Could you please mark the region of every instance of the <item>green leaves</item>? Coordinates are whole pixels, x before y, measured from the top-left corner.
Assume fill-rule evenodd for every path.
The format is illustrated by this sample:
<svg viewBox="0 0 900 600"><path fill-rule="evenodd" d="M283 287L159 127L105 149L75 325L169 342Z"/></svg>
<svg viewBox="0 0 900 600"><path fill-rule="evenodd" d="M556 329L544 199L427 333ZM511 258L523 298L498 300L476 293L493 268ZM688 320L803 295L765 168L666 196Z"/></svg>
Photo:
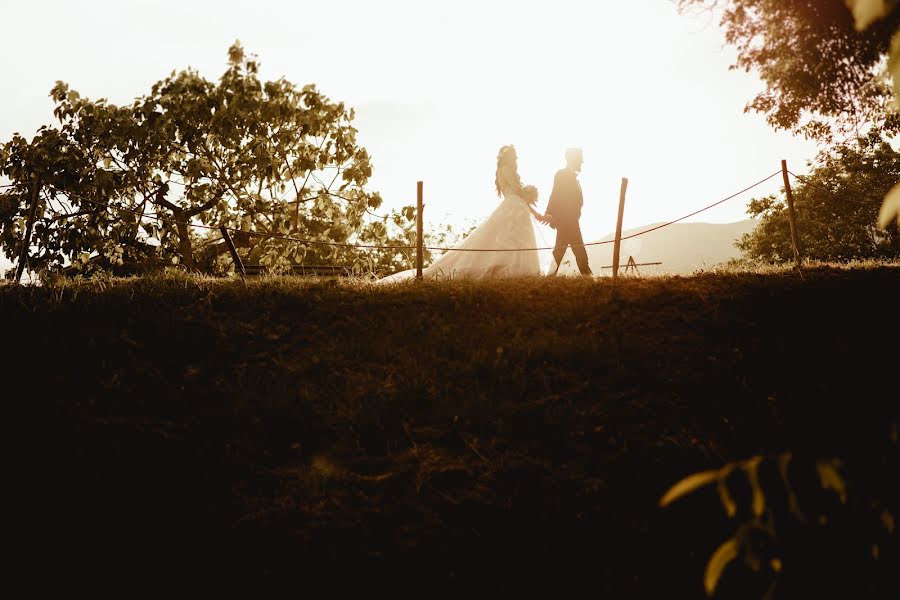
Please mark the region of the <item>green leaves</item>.
<svg viewBox="0 0 900 600"><path fill-rule="evenodd" d="M663 507L667 506L679 498L694 491L699 488L719 479L720 475L720 470L712 470L694 474L683 479L670 488L663 496L660 501L659 506Z"/></svg>
<svg viewBox="0 0 900 600"><path fill-rule="evenodd" d="M883 229L887 229L892 222L896 220L898 227L900 227L900 183L891 189L884 198L877 217L878 226Z"/></svg>
<svg viewBox="0 0 900 600"><path fill-rule="evenodd" d="M237 41L228 49L228 67L219 80L209 81L192 69L177 71L149 87L151 91L124 108L85 99L60 80L51 91L59 128L42 128L31 143L18 135L0 149L0 171L26 186L35 172L47 173L45 181L55 200L53 217L72 209L90 215L92 219L62 219L35 233L48 250L45 267L57 268L87 249L116 264L120 257L102 254L104 239L127 240L121 261L157 260L177 255L181 264L210 271L221 248L203 230L178 230L177 220L213 227L240 223L250 231L344 243L364 236L368 243L387 244L391 236L386 229L371 229L363 219L367 209L381 206L381 196L363 189L372 173L369 154L357 144L352 110L320 93L313 84L300 87L284 79L262 83L258 77L258 63ZM269 240L263 252L272 265L296 260L352 262L360 254L319 245L297 253L293 241ZM167 235L158 234L159 246L147 247L154 231L125 211L155 213ZM262 238L254 235L241 250L253 251ZM15 241L3 241L9 254Z"/></svg>
<svg viewBox="0 0 900 600"><path fill-rule="evenodd" d="M756 517L761 517L764 511L766 502L765 495L759 481L758 467L763 457L757 456L743 463L742 466L746 472L752 492L752 514Z"/></svg>
<svg viewBox="0 0 900 600"><path fill-rule="evenodd" d="M786 129L830 145L863 138L871 132L883 130L888 137L896 135L900 126L897 111L900 106L900 4L895 0L824 0L817 2L762 0L729 0L721 4L715 0L678 0L680 10L698 6L711 10L721 7L726 40L738 50L737 67L758 72L767 87L748 104L747 109L765 114L770 125L777 129ZM898 255L900 219L900 192L891 189L882 191L881 209L863 226L868 229L874 223L886 230L896 220L898 227L889 229L893 258ZM746 246L750 253L765 254L765 244L755 245L750 238ZM849 258L883 258L862 253Z"/></svg>
<svg viewBox="0 0 900 600"><path fill-rule="evenodd" d="M797 214L800 243L809 259L825 261L847 261L853 259L900 259L900 232L894 229L883 234L875 231L876 225L887 226L900 209L900 192L893 195L892 191L900 177L900 155L879 131L872 131L866 136L846 145L840 145L820 154L819 165L801 180L795 178L791 182ZM760 219L756 230L738 244L747 259L765 262L781 262L791 260L792 256L788 219L782 195L752 200L747 213ZM878 212L885 194L888 199Z"/></svg>
<svg viewBox="0 0 900 600"><path fill-rule="evenodd" d="M839 497L841 503L846 504L847 500L847 493L844 481L837 469L837 461L828 461L820 460L816 462L816 468L822 489L826 489L833 490Z"/></svg>
<svg viewBox="0 0 900 600"><path fill-rule="evenodd" d="M813 1L755 0L678 0L681 11L698 6L720 15L727 42L738 52L734 68L757 72L766 88L748 103L747 109L765 115L767 122L776 129L784 129L827 143L858 136L862 126L883 126L890 121L888 108L891 96L882 67L889 50L894 29L889 23L897 23L896 2L881 0L819 0ZM887 18L863 29L860 25L886 15Z"/></svg>
<svg viewBox="0 0 900 600"><path fill-rule="evenodd" d="M889 0L845 0L846 4L853 14L855 27L857 31L862 31L869 27L872 23L886 16L896 2Z"/></svg>
<svg viewBox="0 0 900 600"><path fill-rule="evenodd" d="M736 538L730 538L716 549L709 560L706 567L704 575L704 588L708 596L713 595L720 578L726 566L739 556L739 548Z"/></svg>
<svg viewBox="0 0 900 600"><path fill-rule="evenodd" d="M773 457L756 456L744 461L729 463L718 469L700 472L688 476L673 485L662 497L659 503L661 508L705 486L715 483L722 507L730 518L737 514L738 506L732 494L728 482L733 473L742 473L750 490L750 500L749 513L756 517L761 517L767 510L766 492L761 484L759 471L764 462L773 463L781 476L785 489L793 495L792 504L797 502L788 471L792 456L789 452ZM813 467L818 476L821 489L834 491L841 503L847 503L847 490L840 472L840 462L834 459L814 461ZM803 514L797 509L796 514Z"/></svg>
<svg viewBox="0 0 900 600"><path fill-rule="evenodd" d="M727 482L728 477L734 469L734 464L728 464L719 471L717 473L716 483L718 496L723 507L728 517L731 518L735 516L737 512L737 505L732 496L728 487Z"/></svg>
<svg viewBox="0 0 900 600"><path fill-rule="evenodd" d="M692 474L679 481L666 492L660 501L660 506L664 507L704 487L714 484L722 506L727 516L736 523L734 535L719 546L712 554L707 563L704 576L704 587L708 595L713 595L727 565L738 559L748 568L756 573L766 568L773 576L783 570L782 557L775 555L777 532L775 523L785 524L788 516L803 524L810 524L804 514L811 511L816 518L812 526L824 526L828 521L823 509L836 499L842 506L848 503L848 492L839 461L834 459L821 459L797 463L789 452L772 457L756 456L744 461L729 463L718 469ZM880 516L887 532L893 533L893 516L885 510ZM809 510L802 510L799 497L809 504ZM810 488L810 482L818 482L818 489ZM788 514L781 514L783 507L788 506ZM763 477L764 467L767 475Z"/></svg>

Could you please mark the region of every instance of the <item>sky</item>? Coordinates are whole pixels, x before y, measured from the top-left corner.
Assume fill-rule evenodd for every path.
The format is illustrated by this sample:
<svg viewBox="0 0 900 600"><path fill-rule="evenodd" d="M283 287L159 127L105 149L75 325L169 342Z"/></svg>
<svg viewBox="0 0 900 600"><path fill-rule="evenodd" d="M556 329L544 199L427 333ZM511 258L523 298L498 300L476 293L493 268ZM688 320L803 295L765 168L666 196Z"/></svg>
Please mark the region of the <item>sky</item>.
<svg viewBox="0 0 900 600"><path fill-rule="evenodd" d="M614 230L622 177L628 178L624 228L676 219L723 198L778 170L783 158L794 172L804 174L817 151L814 143L771 130L761 115L744 113L744 106L763 86L755 75L728 68L735 61L716 19L706 15L679 15L672 0L556 1L459 0L452 3L392 0L256 2L132 0L128 2L31 0L26 2L1 1L6 26L0 40L0 143L17 131L30 138L41 125L54 122L49 90L60 79L85 96L126 105L174 70L192 67L213 81L227 69L227 48L236 40L259 59L262 80L285 78L300 86L314 82L323 93L356 109L359 142L371 153L374 171L368 186L386 199L381 212L415 203L416 181L424 181L426 225L464 227L487 216L498 202L493 186L497 151L505 144L516 145L522 180L539 188L538 210L544 210L555 171L563 167L565 148L582 147L586 161L580 178L586 199L581 224L586 239L597 239ZM757 189L687 221L726 223L745 219L749 198L779 192L779 176ZM552 229L541 233L552 244Z"/></svg>

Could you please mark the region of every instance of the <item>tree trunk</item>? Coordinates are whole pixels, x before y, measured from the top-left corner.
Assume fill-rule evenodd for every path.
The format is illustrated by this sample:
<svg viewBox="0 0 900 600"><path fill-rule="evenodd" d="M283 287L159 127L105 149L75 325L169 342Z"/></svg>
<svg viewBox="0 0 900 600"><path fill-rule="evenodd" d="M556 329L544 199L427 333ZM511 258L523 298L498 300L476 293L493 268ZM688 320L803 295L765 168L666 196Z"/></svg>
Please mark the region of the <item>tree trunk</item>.
<svg viewBox="0 0 900 600"><path fill-rule="evenodd" d="M190 228L188 218L183 214L176 214L175 217L179 238L178 245L181 262L189 271L194 270L194 261L192 245L190 237Z"/></svg>
<svg viewBox="0 0 900 600"><path fill-rule="evenodd" d="M229 252L227 245L224 241L216 242L197 252L199 255L196 264L202 270L206 272L212 271L214 262L218 256ZM233 242L237 248L252 248L258 244L258 239L251 236L244 232L235 231L233 234Z"/></svg>

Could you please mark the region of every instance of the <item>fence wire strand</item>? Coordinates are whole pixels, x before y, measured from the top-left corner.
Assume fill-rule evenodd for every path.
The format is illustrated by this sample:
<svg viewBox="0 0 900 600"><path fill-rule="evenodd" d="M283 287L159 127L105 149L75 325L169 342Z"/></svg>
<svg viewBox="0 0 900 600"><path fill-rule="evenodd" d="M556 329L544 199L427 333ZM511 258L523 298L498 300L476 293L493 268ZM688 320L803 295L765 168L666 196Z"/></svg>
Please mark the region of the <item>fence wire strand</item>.
<svg viewBox="0 0 900 600"><path fill-rule="evenodd" d="M817 184L813 184L808 178L796 174L788 170L788 173L796 179L812 188L828 194L833 197L841 196L844 200L857 204L873 205L870 202L849 196L839 194L841 193L831 190L829 190Z"/></svg>
<svg viewBox="0 0 900 600"><path fill-rule="evenodd" d="M358 244L309 239L274 233L243 230L225 226L225 229L231 233L267 239L274 239L308 245L315 245L345 248L354 248L376 250L415 250L416 246L385 245L373 244ZM679 222L722 204L764 183L783 172L779 169L770 175L724 198L684 216L627 236L622 236L620 240L632 239L663 228ZM513 252L554 250L554 246L548 246L529 248L452 248L436 246L422 246L429 251L460 252ZM72 198L100 206L134 214L142 218L147 218L162 222L166 221L157 213L144 213L123 207L112 205L54 188L57 193L64 194L68 198ZM596 246L614 243L614 239L570 245L584 247ZM195 223L187 223L191 228L219 231L220 226L211 226Z"/></svg>

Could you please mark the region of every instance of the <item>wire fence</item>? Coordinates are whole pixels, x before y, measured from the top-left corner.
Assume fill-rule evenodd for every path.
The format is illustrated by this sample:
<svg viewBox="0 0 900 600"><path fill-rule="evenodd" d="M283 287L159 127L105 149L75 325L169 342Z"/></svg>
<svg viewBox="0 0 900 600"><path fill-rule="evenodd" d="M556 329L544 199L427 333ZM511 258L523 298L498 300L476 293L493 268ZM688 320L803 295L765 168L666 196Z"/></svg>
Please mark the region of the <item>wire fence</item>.
<svg viewBox="0 0 900 600"><path fill-rule="evenodd" d="M59 220L97 214L92 211L69 209L65 204L73 201L90 204L104 209L137 215L139 224L144 218L163 223L174 223L181 228L186 227L209 231L218 231L229 247L235 261L240 262L229 233L248 238L272 239L306 245L366 250L417 251L417 266L421 268L421 250L445 252L529 252L554 250L554 245L519 248L470 248L458 245L453 247L422 245L421 184L417 220L417 245L380 244L344 242L309 238L275 232L235 228L224 225L210 225L194 222L195 214L189 214L187 209L181 209L167 201L154 200L151 195L145 193L140 210L89 197L43 184L38 176L34 181L0 184L0 191L18 187L24 194L31 185L32 203L28 231L23 242L23 254L30 243L28 239L39 194L49 203L56 202L64 209L52 219ZM836 197L839 193L812 182L809 178L798 175L787 169L786 161L782 161L782 168L751 184L717 201L680 217L625 236L621 236L621 212L627 180L623 179L619 219L615 238L606 240L568 245L572 247L588 247L620 243L667 227L704 212L735 198L765 183L780 174L784 176L784 189L789 210L792 241L797 267L801 265L801 258L789 179L789 175L811 188ZM339 193L332 192L322 183L323 188L308 196L300 197L304 188L296 189L296 199L287 204L299 204L327 196L339 199L349 204L368 201L368 196L361 198L349 198ZM381 220L396 218L396 214L380 215L370 210L367 203L363 207L365 213ZM861 204L870 202L840 193L842 199ZM169 209L170 212L145 212L148 203L159 209ZM229 187L227 191L237 199L241 196Z"/></svg>
<svg viewBox="0 0 900 600"><path fill-rule="evenodd" d="M234 227L205 225L188 221L187 225L192 228L219 232L224 227L228 232L244 236L285 241L306 245L375 250L407 251L416 250L416 245L395 245L354 243L319 240L272 232L239 229ZM761 185L783 172L778 170L758 181L711 204L678 218L620 238L620 241L636 238L672 225L711 209L737 197ZM130 208L118 206L55 188L50 188L57 193L63 195L67 198L118 211L161 222L166 222L175 219L175 215L166 215L162 213L148 213ZM434 246L423 246L425 250L449 252L526 252L554 250L554 245L523 248L473 248ZM570 245L581 247L590 247L616 243L614 239ZM326 191L327 195L338 197L349 202L354 200ZM385 216L374 215L381 219L390 218ZM64 214L62 218L73 216ZM313 196L308 199L313 199L318 196Z"/></svg>
<svg viewBox="0 0 900 600"><path fill-rule="evenodd" d="M788 170L788 173L803 184L834 197L839 195L839 192L827 189L817 184L812 183L807 177L798 175ZM873 205L870 201L855 198L846 194L841 194L843 199L856 204Z"/></svg>
<svg viewBox="0 0 900 600"><path fill-rule="evenodd" d="M213 231L221 231L222 227L231 233L254 237L283 240L305 244L349 248L397 250L413 250L415 246L382 245L372 244L358 244L301 238L283 234L250 230L244 230L225 226L213 226L190 222L186 224L192 228ZM159 213L145 213L124 207L112 205L82 196L70 194L61 190L54 190L73 198L95 205L108 208L127 213L133 214L141 218L146 218L160 222L174 219L174 215L164 217Z"/></svg>

